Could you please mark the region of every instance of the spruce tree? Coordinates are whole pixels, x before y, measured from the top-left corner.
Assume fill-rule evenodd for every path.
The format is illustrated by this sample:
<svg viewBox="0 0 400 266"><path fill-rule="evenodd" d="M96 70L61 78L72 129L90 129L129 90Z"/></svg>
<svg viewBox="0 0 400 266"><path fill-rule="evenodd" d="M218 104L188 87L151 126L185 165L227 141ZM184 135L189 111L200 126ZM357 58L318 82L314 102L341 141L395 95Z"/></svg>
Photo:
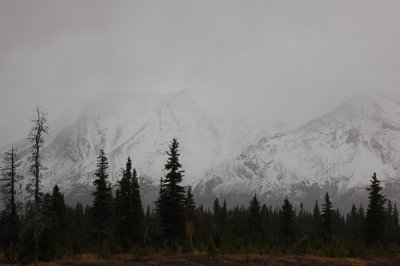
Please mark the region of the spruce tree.
<svg viewBox="0 0 400 266"><path fill-rule="evenodd" d="M257 198L257 197L256 193L253 198L250 202L249 207L249 228L253 234L254 235L260 233L261 229L262 222L261 217L260 211L261 209L260 204Z"/></svg>
<svg viewBox="0 0 400 266"><path fill-rule="evenodd" d="M181 184L184 171L181 170L182 166L179 161L179 142L174 137L169 147L169 152L166 153L169 157L164 169L169 171L165 177L161 180L159 197L156 203L160 218L164 236L167 240L170 248L175 248L178 243L184 238L185 228L184 222L185 216L185 210L184 206L185 194L184 188Z"/></svg>
<svg viewBox="0 0 400 266"><path fill-rule="evenodd" d="M52 251L52 258L60 258L64 254L66 247L66 207L64 199L64 195L60 191L57 185L52 189L51 202L51 229Z"/></svg>
<svg viewBox="0 0 400 266"><path fill-rule="evenodd" d="M222 228L225 228L226 224L227 216L227 204L225 198L220 212L220 223Z"/></svg>
<svg viewBox="0 0 400 266"><path fill-rule="evenodd" d="M131 192L132 198L131 205L132 221L133 221L132 230L133 234L132 235L134 244L138 244L143 243L144 237L144 213L141 200L139 184L137 174L135 169L133 169L132 174L132 187Z"/></svg>
<svg viewBox="0 0 400 266"><path fill-rule="evenodd" d="M13 146L10 151L6 152L3 159L3 165L0 170L1 171L0 184L0 192L2 196L4 203L5 209L3 212L3 218L6 222L5 227L6 236L4 236L4 240L6 243L4 249L8 258L10 262L14 263L16 259L16 248L18 239L19 227L19 218L18 211L20 204L17 199L18 193L21 177L18 173L18 168L20 164L19 158Z"/></svg>
<svg viewBox="0 0 400 266"><path fill-rule="evenodd" d="M213 239L216 246L217 247L221 246L220 245L222 232L224 229L222 223L221 207L220 206L219 201L217 198L214 200L213 209L213 227L215 228L214 233Z"/></svg>
<svg viewBox="0 0 400 266"><path fill-rule="evenodd" d="M193 197L192 191L190 186L189 185L185 199L185 218L186 224L185 222L186 228L186 235L188 236L190 244L190 250L192 250L193 246L193 241L194 229L195 220L194 222L195 216L195 203Z"/></svg>
<svg viewBox="0 0 400 266"><path fill-rule="evenodd" d="M123 178L117 183L118 187L116 191L115 200L115 230L116 237L123 250L126 251L133 246L133 228L134 230L132 207L133 200L132 199L132 165L130 157L129 157L126 164L126 167L123 172Z"/></svg>
<svg viewBox="0 0 400 266"><path fill-rule="evenodd" d="M323 205L322 216L322 237L325 243L328 244L332 244L332 222L333 216L332 203L330 200L329 195L330 194L326 193L324 198L325 202Z"/></svg>
<svg viewBox="0 0 400 266"><path fill-rule="evenodd" d="M185 220L188 221L193 221L194 219L195 205L195 201L194 201L191 187L189 186L185 199Z"/></svg>
<svg viewBox="0 0 400 266"><path fill-rule="evenodd" d="M313 213L313 231L312 229L314 239L319 238L321 229L321 216L319 207L318 202L319 201L316 201L314 206Z"/></svg>
<svg viewBox="0 0 400 266"><path fill-rule="evenodd" d="M290 243L295 239L294 224L294 213L292 205L289 201L287 197L286 197L282 206L279 212L279 218L280 226L281 238L282 242L286 247Z"/></svg>
<svg viewBox="0 0 400 266"><path fill-rule="evenodd" d="M150 242L149 240L151 224L151 214L150 207L148 204L147 209L145 216L145 226L144 235L145 245L146 247L149 246Z"/></svg>
<svg viewBox="0 0 400 266"><path fill-rule="evenodd" d="M393 223L393 227L394 233L393 231L394 237L394 242L395 244L399 244L400 242L400 230L399 219L399 215L397 207L397 205L395 202L393 209L393 220L392 218Z"/></svg>
<svg viewBox="0 0 400 266"><path fill-rule="evenodd" d="M367 191L369 191L369 202L367 211L366 216L366 236L367 244L371 245L381 241L384 239L385 214L385 207L386 199L381 193L382 188L379 181L376 176L375 172L372 177L371 184Z"/></svg>
<svg viewBox="0 0 400 266"><path fill-rule="evenodd" d="M393 212L393 222L395 227L398 227L399 225L399 216L398 212L397 205L395 202Z"/></svg>
<svg viewBox="0 0 400 266"><path fill-rule="evenodd" d="M361 215L354 204L353 204L350 212L347 216L346 222L349 230L348 235L350 240L353 245L358 242L362 239L362 228Z"/></svg>
<svg viewBox="0 0 400 266"><path fill-rule="evenodd" d="M215 226L217 229L218 232L220 228L221 227L220 222L221 221L220 216L221 209L218 198L217 197L214 201L213 206L214 222Z"/></svg>
<svg viewBox="0 0 400 266"><path fill-rule="evenodd" d="M53 257L53 250L52 227L52 209L51 194L45 193L41 198L41 228L40 233L38 237L37 243L38 247L38 257L37 257L39 261L44 261L49 262Z"/></svg>
<svg viewBox="0 0 400 266"><path fill-rule="evenodd" d="M94 198L93 201L92 213L93 223L93 227L95 234L95 240L96 244L97 252L103 254L107 253L108 246L110 239L112 227L112 199L111 188L107 180L108 176L107 170L109 169L108 161L103 150L100 150L100 153L97 159L97 169L95 173L96 177L97 177L93 183L95 187L95 191L93 193Z"/></svg>
<svg viewBox="0 0 400 266"><path fill-rule="evenodd" d="M395 237L394 232L393 212L393 206L390 199L388 200L387 201L386 213L385 222L385 226L386 236L387 236L386 240L392 242L390 243L394 243L395 242L394 237Z"/></svg>

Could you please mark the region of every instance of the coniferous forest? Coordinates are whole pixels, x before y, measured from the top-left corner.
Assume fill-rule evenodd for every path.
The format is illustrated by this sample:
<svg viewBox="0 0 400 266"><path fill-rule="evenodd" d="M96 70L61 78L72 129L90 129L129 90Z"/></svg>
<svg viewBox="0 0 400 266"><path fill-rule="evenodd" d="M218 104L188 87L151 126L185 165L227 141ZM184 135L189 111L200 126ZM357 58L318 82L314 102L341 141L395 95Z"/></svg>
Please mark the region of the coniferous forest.
<svg viewBox="0 0 400 266"><path fill-rule="evenodd" d="M49 129L46 115L37 107L32 128L28 138L31 143L29 176L20 172L21 162L14 147L5 154L1 166L1 196L3 200L0 223L0 246L1 252L9 263L27 263L41 261L50 261L77 254L92 253L105 258L113 254L128 253L139 254L176 252L183 253L202 252L211 256L222 254L230 254L307 255L342 257L373 256L398 254L400 240L400 233L398 207L381 193L382 187L376 174L372 173L370 185L366 190L369 195L369 206L357 206L353 205L349 213L342 213L334 206L327 192L322 203L316 201L313 211L305 210L302 204L295 206L290 202L290 198L285 198L280 206L271 206L266 202L261 202L255 194L249 203L228 210L226 201L215 199L212 209L195 203L191 187L183 187L184 167L180 162L179 143L177 139L172 140L166 153L168 158L165 164L166 175L160 180L158 197L154 199L155 207L142 206L138 177L134 164L134 158L127 158L125 162L120 162L123 170L118 183L114 187L109 183L108 160L104 151L99 151L93 185L92 204L69 206L65 203L63 194L57 185L50 191L43 191L41 182L43 168L42 159L42 148ZM27 180L26 187L21 186L23 180Z"/></svg>

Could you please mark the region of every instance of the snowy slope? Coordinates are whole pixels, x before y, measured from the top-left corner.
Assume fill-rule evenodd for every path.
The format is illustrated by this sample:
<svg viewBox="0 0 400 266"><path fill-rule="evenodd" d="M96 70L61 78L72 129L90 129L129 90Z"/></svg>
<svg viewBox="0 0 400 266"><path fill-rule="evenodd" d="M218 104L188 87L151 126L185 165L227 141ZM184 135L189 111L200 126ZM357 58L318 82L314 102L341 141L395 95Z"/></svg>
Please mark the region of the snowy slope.
<svg viewBox="0 0 400 266"><path fill-rule="evenodd" d="M400 175L400 104L383 95L362 94L356 96L338 107L333 111L324 116L311 121L299 128L272 137L264 136L242 151L240 155L213 167L201 181L197 184L196 191L199 196L204 198L213 196L228 197L235 195L250 195L255 192L269 200L280 199L287 195L296 200L304 200L312 194L319 197L322 192L326 190L334 194L337 198L355 189L367 187L372 172L377 172L380 179L387 183L392 182L398 183Z"/></svg>
<svg viewBox="0 0 400 266"><path fill-rule="evenodd" d="M192 98L186 90L168 95L139 95L119 94L107 95L87 106L77 121L60 132L49 145L43 149L43 161L47 169L43 173L43 187L46 192L57 183L61 187L69 199L76 200L88 200L90 190L94 179L94 172L99 149L104 149L110 163L110 180L114 185L121 177L121 169L124 165L128 156L132 158L134 165L140 176L141 183L148 186L151 191L159 184L167 157L166 152L173 137L177 138L181 144L181 160L185 170L184 185L193 184L204 175L205 171L218 162L236 155L249 141L251 131L241 122L214 117L209 117ZM24 161L23 168L25 172L28 167L26 149L20 149ZM24 148L28 143L22 141Z"/></svg>
<svg viewBox="0 0 400 266"><path fill-rule="evenodd" d="M197 201L209 204L215 196L227 198L231 204L245 204L254 192L267 201L279 204L281 199L288 194L292 200L313 204L327 190L336 200L362 197L373 171L387 184L385 191L396 198L400 191L400 104L385 95L369 94L357 95L331 112L296 129L290 129L282 125L272 128L256 131L235 115L212 116L199 105L187 90L167 95L140 95L118 94L107 95L88 105L77 120L54 137L43 150L43 161L47 169L43 173L43 189L48 192L56 183L60 186L69 200L90 202L90 198L98 149L104 149L110 161L110 180L114 185L121 176L121 169L130 155L138 174L145 204L154 201L160 179L164 174L164 164L167 158L166 151L172 138L177 137L181 144L181 160L185 170L184 185L193 185ZM27 158L29 143L21 141L16 144L23 161L22 169L25 173L28 168Z"/></svg>

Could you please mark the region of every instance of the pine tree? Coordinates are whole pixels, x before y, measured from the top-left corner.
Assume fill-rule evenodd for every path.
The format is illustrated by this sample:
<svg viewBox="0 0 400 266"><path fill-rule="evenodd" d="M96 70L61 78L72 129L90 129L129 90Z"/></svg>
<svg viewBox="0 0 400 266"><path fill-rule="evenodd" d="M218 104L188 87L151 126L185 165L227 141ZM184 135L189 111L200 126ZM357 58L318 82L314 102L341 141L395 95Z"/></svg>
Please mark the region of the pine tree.
<svg viewBox="0 0 400 266"><path fill-rule="evenodd" d="M193 221L194 219L195 205L195 201L194 201L191 187L189 186L185 199L185 220L188 221Z"/></svg>
<svg viewBox="0 0 400 266"><path fill-rule="evenodd" d="M220 212L220 224L222 228L223 229L224 229L226 225L227 215L227 204L225 198Z"/></svg>
<svg viewBox="0 0 400 266"><path fill-rule="evenodd" d="M262 225L261 227L263 231L264 235L265 236L269 234L270 216L270 212L266 204L264 203L261 208L261 214L260 212L262 219Z"/></svg>
<svg viewBox="0 0 400 266"><path fill-rule="evenodd" d="M151 224L151 214L150 207L148 204L145 218L145 229L144 234L145 246L149 246L150 242L149 240Z"/></svg>
<svg viewBox="0 0 400 266"><path fill-rule="evenodd" d="M302 217L304 216L304 209L303 202L301 202L300 205L299 216Z"/></svg>
<svg viewBox="0 0 400 266"><path fill-rule="evenodd" d="M137 174L135 169L133 169L132 174L132 188L131 192L132 198L131 210L133 223L133 235L132 233L134 244L138 244L143 242L144 238L144 213L141 200L139 184Z"/></svg>
<svg viewBox="0 0 400 266"><path fill-rule="evenodd" d="M313 236L315 239L319 237L321 229L321 216L319 207L318 202L316 200L313 212L313 228L314 228L312 232L313 232Z"/></svg>
<svg viewBox="0 0 400 266"><path fill-rule="evenodd" d="M111 188L107 180L108 177L107 170L109 168L108 161L103 150L100 150L100 154L97 160L97 169L95 173L96 177L97 177L93 183L95 186L95 190L93 193L94 198L93 201L92 213L93 223L93 228L95 232L97 252L103 254L107 253L108 245L109 244L112 227L112 219L111 221L112 213L112 201Z"/></svg>
<svg viewBox="0 0 400 266"><path fill-rule="evenodd" d="M287 197L286 197L282 206L280 210L279 215L280 229L282 242L285 246L289 245L289 243L295 239L294 224L294 213L293 208Z"/></svg>
<svg viewBox="0 0 400 266"><path fill-rule="evenodd" d="M220 216L221 209L218 198L217 197L214 201L213 205L214 223L217 231L220 231L221 227L220 223L221 221Z"/></svg>
<svg viewBox="0 0 400 266"><path fill-rule="evenodd" d="M19 187L20 183L21 176L17 173L20 162L16 151L13 146L10 151L5 153L3 160L3 167L1 168L0 189L4 203L5 209L3 213L3 217L7 220L5 225L7 234L5 237L7 243L5 248L6 254L10 261L10 262L14 263L16 259L16 248L18 239L19 227L19 218L18 211L20 204L17 199L17 191Z"/></svg>
<svg viewBox="0 0 400 266"><path fill-rule="evenodd" d="M367 244L374 244L384 239L385 212L385 208L384 208L386 201L385 197L381 193L382 187L380 186L380 182L376 177L376 173L374 173L372 177L371 184L369 188L366 189L369 191L369 203L366 215L366 234Z"/></svg>
<svg viewBox="0 0 400 266"><path fill-rule="evenodd" d="M396 228L397 227L399 226L399 216L396 202L394 205L393 216L393 222Z"/></svg>
<svg viewBox="0 0 400 266"><path fill-rule="evenodd" d="M219 202L220 201L216 198L214 201L213 208L213 220L214 234L213 238L215 246L218 247L220 246L222 232L224 228L223 229L222 221L221 208Z"/></svg>
<svg viewBox="0 0 400 266"><path fill-rule="evenodd" d="M304 237L306 228L305 223L307 223L305 215L306 214L304 208L303 202L300 202L299 214L298 215L297 219L296 230L298 233L298 235Z"/></svg>
<svg viewBox="0 0 400 266"><path fill-rule="evenodd" d="M393 207L391 201L392 200L387 200L386 214L385 221L385 227L387 239L385 239L391 242L389 243L394 243L395 241L394 229L393 214Z"/></svg>
<svg viewBox="0 0 400 266"><path fill-rule="evenodd" d="M40 233L38 237L37 243L38 247L38 261L44 261L49 262L53 257L53 250L52 227L52 207L51 194L47 193L41 196L41 228Z"/></svg>
<svg viewBox="0 0 400 266"><path fill-rule="evenodd" d="M133 246L133 228L134 230L132 207L133 200L132 199L132 165L130 156L127 161L125 170L123 171L123 175L122 179L118 183L118 187L116 191L115 199L115 203L116 207L115 210L116 226L115 225L116 232L115 230L116 237L121 246L124 251L126 251Z"/></svg>
<svg viewBox="0 0 400 266"><path fill-rule="evenodd" d="M179 157L180 155L178 151L179 145L178 141L174 137L169 147L169 152L166 153L169 157L165 169L169 171L163 180L161 180L159 197L156 203L159 214L164 235L168 242L170 248L175 248L178 243L184 238L185 228L184 224L185 214L184 202L185 198L185 193L184 188L181 184L184 171L180 170L182 166L179 161Z"/></svg>
<svg viewBox="0 0 400 266"><path fill-rule="evenodd" d="M330 194L326 193L324 198L325 202L323 205L322 216L322 236L324 240L324 242L328 244L332 244L332 222L333 216L332 203L330 200L329 195Z"/></svg>
<svg viewBox="0 0 400 266"><path fill-rule="evenodd" d="M361 216L355 205L353 204L350 212L347 217L346 221L348 226L349 231L349 235L348 235L351 242L353 244L360 241L362 237L362 230L361 226L362 226L361 220Z"/></svg>
<svg viewBox="0 0 400 266"><path fill-rule="evenodd" d="M393 220L393 226L394 242L395 244L399 244L400 242L400 231L399 220L399 216L397 206L395 202L393 209L393 217L392 222Z"/></svg>
<svg viewBox="0 0 400 266"><path fill-rule="evenodd" d="M262 222L261 217L260 211L261 209L260 204L257 198L257 197L256 193L253 198L250 202L249 209L249 229L252 231L253 235L260 233L261 229Z"/></svg>
<svg viewBox="0 0 400 266"><path fill-rule="evenodd" d="M195 216L195 203L193 197L192 191L190 186L189 185L185 199L185 217L186 235L188 236L190 245L190 250L192 250L193 246L193 241L194 229L195 220L194 222Z"/></svg>
<svg viewBox="0 0 400 266"><path fill-rule="evenodd" d="M66 239L66 207L64 199L64 195L60 191L57 185L52 189L51 202L51 226L52 258L61 258L65 251Z"/></svg>

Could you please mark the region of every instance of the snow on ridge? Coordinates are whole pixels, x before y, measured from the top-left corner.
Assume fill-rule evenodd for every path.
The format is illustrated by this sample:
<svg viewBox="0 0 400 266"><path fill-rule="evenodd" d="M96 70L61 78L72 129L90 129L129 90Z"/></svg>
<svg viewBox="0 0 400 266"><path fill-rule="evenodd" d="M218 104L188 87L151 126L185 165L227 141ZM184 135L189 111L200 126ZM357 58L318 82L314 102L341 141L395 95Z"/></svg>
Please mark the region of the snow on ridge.
<svg viewBox="0 0 400 266"><path fill-rule="evenodd" d="M90 187L93 181L96 159L99 149L104 149L110 161L110 179L114 184L120 177L120 170L124 165L127 157L131 156L134 165L142 179L156 186L165 173L163 169L167 157L166 152L170 141L174 136L181 142L181 158L185 171L184 185L197 186L197 194L206 197L208 192L220 196L227 194L249 194L254 193L276 195L287 193L294 186L323 186L335 183L338 193L343 193L354 188L363 187L369 182L370 175L375 170L383 181L400 177L400 105L388 97L380 95L354 97L327 114L315 119L296 129L291 129L284 125L256 131L235 117L214 117L205 112L188 90L167 95L132 95L126 94L108 95L88 105L76 122L64 129L44 149L44 162L47 168L44 174L44 187L48 190L58 183L66 194L70 193L79 185ZM24 172L27 168L26 152L22 154ZM298 190L297 195L306 196L307 192Z"/></svg>
<svg viewBox="0 0 400 266"><path fill-rule="evenodd" d="M212 193L220 195L221 193L230 194L238 193L238 187L246 188L249 194L255 192L263 195L273 193L288 194L293 186L311 186L316 185L320 187L330 184L337 184L337 193L343 193L357 187L364 187L368 184L372 172L377 172L383 181L397 179L400 175L399 163L400 151L400 105L386 96L379 94L366 94L353 98L339 106L330 113L315 119L296 129L274 136L259 137L258 141L244 149L240 155L233 159L216 166L209 170L204 178L198 182L200 191L206 183L215 184Z"/></svg>

